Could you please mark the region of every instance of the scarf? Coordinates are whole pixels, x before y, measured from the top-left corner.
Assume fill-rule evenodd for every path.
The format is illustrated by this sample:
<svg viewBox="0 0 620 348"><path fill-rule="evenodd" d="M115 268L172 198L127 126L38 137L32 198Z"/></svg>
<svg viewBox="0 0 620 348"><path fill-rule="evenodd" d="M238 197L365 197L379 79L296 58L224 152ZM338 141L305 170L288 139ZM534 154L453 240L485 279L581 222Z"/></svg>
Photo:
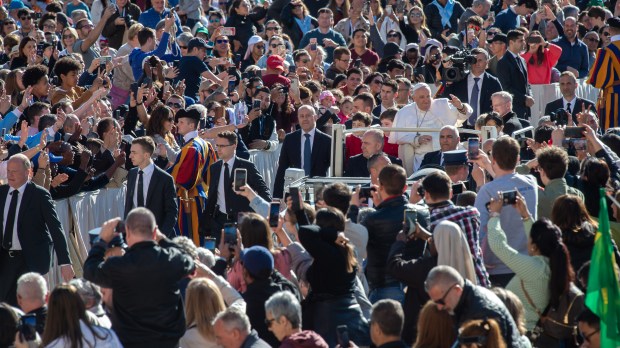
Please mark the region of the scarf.
<svg viewBox="0 0 620 348"><path fill-rule="evenodd" d="M430 4L434 4L438 9L439 13L441 16L441 20L442 26L444 29L447 25L447 27L451 28L450 19L452 15L455 1L453 0L447 0L445 7L440 4L439 4L437 0L435 0Z"/></svg>
<svg viewBox="0 0 620 348"><path fill-rule="evenodd" d="M310 16L305 16L302 21L299 18L295 17L294 18L297 24L300 28L302 32L304 35L309 31L311 30L311 25L312 27Z"/></svg>

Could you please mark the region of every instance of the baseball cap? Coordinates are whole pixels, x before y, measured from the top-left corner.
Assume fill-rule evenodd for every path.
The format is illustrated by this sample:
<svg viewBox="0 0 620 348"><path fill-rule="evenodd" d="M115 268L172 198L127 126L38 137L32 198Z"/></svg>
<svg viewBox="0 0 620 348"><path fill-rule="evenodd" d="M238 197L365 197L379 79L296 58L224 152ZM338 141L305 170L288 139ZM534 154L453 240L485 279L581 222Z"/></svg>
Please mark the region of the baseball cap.
<svg viewBox="0 0 620 348"><path fill-rule="evenodd" d="M284 71L284 64L283 66L284 59L281 57L277 55L271 55L267 60L267 67L274 70L280 70Z"/></svg>
<svg viewBox="0 0 620 348"><path fill-rule="evenodd" d="M274 267L274 260L270 251L264 247L260 246L252 246L254 247L247 248L241 251L241 260L245 269L249 272L252 277L261 279L265 279L269 277L273 271Z"/></svg>
<svg viewBox="0 0 620 348"><path fill-rule="evenodd" d="M19 9L26 8L25 4L22 1L18 0L12 0L10 3L9 7L9 11L11 10L15 10Z"/></svg>
<svg viewBox="0 0 620 348"><path fill-rule="evenodd" d="M188 43L187 48L188 46L188 51L190 51L195 48L202 48L207 49L207 45L205 41L201 38L192 38Z"/></svg>

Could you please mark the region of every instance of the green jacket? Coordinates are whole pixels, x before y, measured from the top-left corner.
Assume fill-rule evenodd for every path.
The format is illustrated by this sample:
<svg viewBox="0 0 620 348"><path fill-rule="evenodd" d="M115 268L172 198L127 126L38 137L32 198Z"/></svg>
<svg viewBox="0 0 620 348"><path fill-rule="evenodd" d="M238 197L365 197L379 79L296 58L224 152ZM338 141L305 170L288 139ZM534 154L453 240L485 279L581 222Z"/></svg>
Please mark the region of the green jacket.
<svg viewBox="0 0 620 348"><path fill-rule="evenodd" d="M572 187L568 186L564 177L563 178L550 180L544 188L539 188L538 197L538 218L543 217L551 218L551 212L556 198L565 194L570 194L578 196L582 200L584 200L584 196L582 192Z"/></svg>

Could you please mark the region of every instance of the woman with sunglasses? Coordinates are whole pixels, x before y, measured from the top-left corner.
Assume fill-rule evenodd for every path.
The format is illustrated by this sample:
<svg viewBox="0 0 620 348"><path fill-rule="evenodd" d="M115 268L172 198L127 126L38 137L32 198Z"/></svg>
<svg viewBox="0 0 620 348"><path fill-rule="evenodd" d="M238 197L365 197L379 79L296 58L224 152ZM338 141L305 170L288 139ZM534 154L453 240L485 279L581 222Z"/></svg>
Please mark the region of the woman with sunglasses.
<svg viewBox="0 0 620 348"><path fill-rule="evenodd" d="M371 94L377 98L377 97L381 92L381 88L383 84L384 79L384 75L378 72L373 72L366 77L364 81L364 84L369 86L370 88Z"/></svg>
<svg viewBox="0 0 620 348"><path fill-rule="evenodd" d="M1 36L4 37L9 34L17 30L16 24L14 20L10 18L6 18L2 23L2 29Z"/></svg>
<svg viewBox="0 0 620 348"><path fill-rule="evenodd" d="M294 47L298 47L302 37L309 31L318 27L318 23L317 19L310 15L306 5L300 0L294 0L284 7L281 14L281 19L283 26L284 33L288 35L293 43Z"/></svg>
<svg viewBox="0 0 620 348"><path fill-rule="evenodd" d="M60 56L63 56L73 52L73 46L77 39L78 39L78 35L76 30L74 28L68 27L69 28L65 28L62 32L61 38L61 42L63 49L60 53Z"/></svg>
<svg viewBox="0 0 620 348"><path fill-rule="evenodd" d="M292 55L287 52L285 43L281 36L273 35L269 41L267 46L267 50L264 55L260 59L257 64L261 69L266 69L267 65L267 60L269 56L273 55L277 55L285 59L289 66L294 66L294 61Z"/></svg>
<svg viewBox="0 0 620 348"><path fill-rule="evenodd" d="M152 112L146 126L146 135L152 137L156 145L163 145L166 150L166 157L169 163L173 163L175 162L180 151L180 148L176 141L172 132L174 128L174 113L168 106L160 105L152 111Z"/></svg>
<svg viewBox="0 0 620 348"><path fill-rule="evenodd" d="M233 52L239 54L243 54L247 48L247 43L251 36L256 35L261 25L259 22L264 19L267 13L266 9L270 6L270 1L264 1L262 7L255 7L253 13L250 4L249 0L234 0L230 9L229 16L226 22L226 27L236 27L236 34L230 38L233 40Z"/></svg>
<svg viewBox="0 0 620 348"><path fill-rule="evenodd" d="M601 47L607 47L611 42L611 35L609 30L609 26L607 23L606 25L600 28L599 31L599 35L601 39Z"/></svg>
<svg viewBox="0 0 620 348"><path fill-rule="evenodd" d="M460 227L454 222L446 220L436 225L431 234L416 224L410 234L403 230L398 234L387 259L387 272L398 280L404 283L407 287L403 309L405 313L405 327L411 329L403 331L403 340L408 343L415 341L417 333L414 328L420 311L430 298L425 290L424 282L431 269L438 265L446 265L457 269L462 276L477 285L477 278L470 250L465 236ZM407 242L419 238L429 243L430 256L424 256L411 260L406 260L403 256ZM422 216L420 211L417 216Z"/></svg>
<svg viewBox="0 0 620 348"><path fill-rule="evenodd" d="M562 239L561 229L545 217L533 222L525 201L518 191L512 206L515 212L521 216L527 240L527 246L528 254L521 253L508 244L508 238L500 223L500 213L506 204L502 192L491 199L488 210L490 215L487 238L490 249L515 274L505 288L515 293L524 305L525 309L526 328L531 331L537 324L541 315L548 307L557 309L562 297L568 294L570 288L574 286L574 272L570 262L570 255ZM537 340L537 346L544 347L573 346L568 342L563 342L543 333ZM583 302L574 304L574 306L583 306Z"/></svg>
<svg viewBox="0 0 620 348"><path fill-rule="evenodd" d="M532 31L526 41L528 45L528 51L521 54L521 55L527 63L528 78L528 82L533 85L544 84L551 84L551 71L558 61L562 53L562 48L550 42L544 40L540 32L536 31Z"/></svg>
<svg viewBox="0 0 620 348"><path fill-rule="evenodd" d="M408 43L421 43L422 37L426 38L430 37L430 32L426 24L426 18L422 9L418 6L413 6L407 15L407 21L401 16L399 23L399 27L401 32L405 38ZM421 44L420 47L424 47Z"/></svg>

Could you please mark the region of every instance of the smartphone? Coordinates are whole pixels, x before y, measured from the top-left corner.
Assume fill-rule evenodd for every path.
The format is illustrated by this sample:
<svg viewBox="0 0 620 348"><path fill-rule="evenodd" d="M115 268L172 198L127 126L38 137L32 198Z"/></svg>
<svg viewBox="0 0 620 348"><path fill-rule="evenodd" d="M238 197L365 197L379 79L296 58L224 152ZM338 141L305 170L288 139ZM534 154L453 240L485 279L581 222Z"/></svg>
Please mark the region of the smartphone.
<svg viewBox="0 0 620 348"><path fill-rule="evenodd" d="M404 212L404 230L408 237L410 237L414 235L416 229L417 215L417 211L414 209L406 209Z"/></svg>
<svg viewBox="0 0 620 348"><path fill-rule="evenodd" d="M228 82L228 84L227 88L228 94L232 94L234 92L236 85L236 81L234 80L232 80Z"/></svg>
<svg viewBox="0 0 620 348"><path fill-rule="evenodd" d="M0 135L0 142L4 142L5 141L6 129L7 128L2 128Z"/></svg>
<svg viewBox="0 0 620 348"><path fill-rule="evenodd" d="M417 190L418 195L423 198L425 195L425 191L424 187L420 185Z"/></svg>
<svg viewBox="0 0 620 348"><path fill-rule="evenodd" d="M180 63L180 60L175 60L172 62L172 66L175 68L178 68Z"/></svg>
<svg viewBox="0 0 620 348"><path fill-rule="evenodd" d="M239 54L235 54L234 61L233 61L237 69L238 68L239 68L241 61L241 55Z"/></svg>
<svg viewBox="0 0 620 348"><path fill-rule="evenodd" d="M215 117L216 118L221 118L225 117L225 107L223 106L219 106L215 108L214 107Z"/></svg>
<svg viewBox="0 0 620 348"><path fill-rule="evenodd" d="M220 32L220 35L227 36L235 36L236 34L236 28L234 27L223 27Z"/></svg>
<svg viewBox="0 0 620 348"><path fill-rule="evenodd" d="M370 12L370 0L366 0L364 3L363 8L363 14L368 17Z"/></svg>
<svg viewBox="0 0 620 348"><path fill-rule="evenodd" d="M120 110L115 110L115 119L118 119L116 120L120 119Z"/></svg>
<svg viewBox="0 0 620 348"><path fill-rule="evenodd" d="M480 145L480 142L478 138L469 138L468 141L468 155L469 159L475 159L478 157Z"/></svg>
<svg viewBox="0 0 620 348"><path fill-rule="evenodd" d="M227 68L227 72L229 76L236 76L236 68L237 67L231 66Z"/></svg>
<svg viewBox="0 0 620 348"><path fill-rule="evenodd" d="M359 58L357 58L354 62L354 67L359 68L360 68L362 64L362 60Z"/></svg>
<svg viewBox="0 0 620 348"><path fill-rule="evenodd" d="M224 242L227 244L232 245L236 245L237 243L237 229L236 224L232 223L225 223L223 228L224 230Z"/></svg>
<svg viewBox="0 0 620 348"><path fill-rule="evenodd" d="M290 65L288 70L289 72L289 74L294 74L296 73L296 69L297 69L295 65Z"/></svg>
<svg viewBox="0 0 620 348"><path fill-rule="evenodd" d="M515 190L509 190L511 191L506 191L502 192L503 202L503 206L510 205L516 204L517 191Z"/></svg>
<svg viewBox="0 0 620 348"><path fill-rule="evenodd" d="M294 78L292 78L290 84L291 84L291 88L296 89L294 90L299 90L299 80Z"/></svg>
<svg viewBox="0 0 620 348"><path fill-rule="evenodd" d="M572 143L575 150L579 150L581 151L586 150L587 146L587 140L585 139L571 139L571 143Z"/></svg>
<svg viewBox="0 0 620 348"><path fill-rule="evenodd" d="M205 237L204 240L203 247L206 249L212 251L210 252L214 252L216 247L216 239L211 237Z"/></svg>
<svg viewBox="0 0 620 348"><path fill-rule="evenodd" d="M37 54L36 52L37 56L38 56L42 57L43 55L44 47L44 43L38 43L37 46Z"/></svg>
<svg viewBox="0 0 620 348"><path fill-rule="evenodd" d="M463 191L463 184L461 183L454 183L456 184L452 184L452 192L453 196L459 194L461 194Z"/></svg>
<svg viewBox="0 0 620 348"><path fill-rule="evenodd" d="M359 198L361 199L365 199L367 200L372 197L371 193L372 189L371 187L362 187L361 189L360 187Z"/></svg>
<svg viewBox="0 0 620 348"><path fill-rule="evenodd" d="M290 195L292 200L292 204L293 210L297 210L301 206L299 198L299 187L290 187L289 190Z"/></svg>
<svg viewBox="0 0 620 348"><path fill-rule="evenodd" d="M396 5L396 12L399 13L404 13L406 10L406 2L403 0L399 0Z"/></svg>
<svg viewBox="0 0 620 348"><path fill-rule="evenodd" d="M311 38L310 41L310 50L312 51L316 51L317 49L317 39L315 38Z"/></svg>
<svg viewBox="0 0 620 348"><path fill-rule="evenodd" d="M32 314L28 314L22 316L20 320L20 332L23 336L26 341L34 341L36 338L36 315Z"/></svg>
<svg viewBox="0 0 620 348"><path fill-rule="evenodd" d="M337 326L337 337L338 343L340 347L349 347L350 343L348 331L348 327L345 325L341 325Z"/></svg>
<svg viewBox="0 0 620 348"><path fill-rule="evenodd" d="M279 216L280 208L280 202L275 201L270 204L269 217L269 226L272 227L277 227L278 225Z"/></svg>
<svg viewBox="0 0 620 348"><path fill-rule="evenodd" d="M587 129L584 127L566 127L564 130L564 134L565 138L583 138L583 132Z"/></svg>
<svg viewBox="0 0 620 348"><path fill-rule="evenodd" d="M261 100L257 99L255 99L253 100L252 109L260 109L261 107Z"/></svg>
<svg viewBox="0 0 620 348"><path fill-rule="evenodd" d="M123 220L119 221L115 228L115 232L120 233L125 233L125 224Z"/></svg>
<svg viewBox="0 0 620 348"><path fill-rule="evenodd" d="M489 22L494 23L495 21L495 13L493 11L489 11L488 16Z"/></svg>
<svg viewBox="0 0 620 348"><path fill-rule="evenodd" d="M243 168L236 168L234 172L234 191L241 191L241 187L245 186L247 182L247 170Z"/></svg>

